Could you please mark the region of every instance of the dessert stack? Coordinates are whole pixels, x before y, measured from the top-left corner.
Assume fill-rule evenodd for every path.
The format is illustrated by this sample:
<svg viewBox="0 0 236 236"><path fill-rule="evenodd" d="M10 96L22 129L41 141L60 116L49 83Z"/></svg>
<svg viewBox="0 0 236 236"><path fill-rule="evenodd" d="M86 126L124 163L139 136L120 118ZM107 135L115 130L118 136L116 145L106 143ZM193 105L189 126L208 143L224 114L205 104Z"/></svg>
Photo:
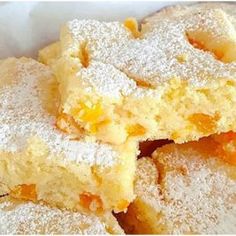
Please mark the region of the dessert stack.
<svg viewBox="0 0 236 236"><path fill-rule="evenodd" d="M28 58L10 58L0 61L0 151L0 233L7 234L144 234L225 234L236 232L236 132L236 48L235 7L231 4L202 3L188 6L180 5L166 8L144 19L140 24L133 18L129 18L122 22L101 22L94 20L73 20L62 26L59 40L39 51L38 61ZM153 152L149 150L145 156L140 155L139 145L151 141L159 147Z"/></svg>

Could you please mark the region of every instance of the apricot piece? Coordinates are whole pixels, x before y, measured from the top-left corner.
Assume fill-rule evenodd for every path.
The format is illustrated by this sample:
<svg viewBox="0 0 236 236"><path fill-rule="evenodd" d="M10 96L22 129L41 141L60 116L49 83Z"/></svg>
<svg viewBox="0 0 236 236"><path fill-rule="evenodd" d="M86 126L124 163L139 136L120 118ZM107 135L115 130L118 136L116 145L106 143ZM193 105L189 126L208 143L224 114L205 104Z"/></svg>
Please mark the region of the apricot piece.
<svg viewBox="0 0 236 236"><path fill-rule="evenodd" d="M125 211L129 205L129 202L126 200L122 199L118 204L117 207L119 211Z"/></svg>
<svg viewBox="0 0 236 236"><path fill-rule="evenodd" d="M80 47L79 57L80 61L83 66L83 67L87 68L89 65L90 58L89 55L88 46L86 42L85 42L81 44Z"/></svg>
<svg viewBox="0 0 236 236"><path fill-rule="evenodd" d="M144 135L146 132L146 130L142 125L138 124L134 124L136 125L131 125L127 127L127 131L130 136L137 136Z"/></svg>
<svg viewBox="0 0 236 236"><path fill-rule="evenodd" d="M199 131L205 134L213 133L215 131L216 127L216 121L217 121L216 117L211 116L203 113L197 113L193 114L188 118L191 123L195 125L198 130Z"/></svg>
<svg viewBox="0 0 236 236"><path fill-rule="evenodd" d="M188 32L187 31L186 36L189 42L192 46L196 48L204 51L209 52L215 57L215 59L219 60L225 63L227 63L235 61L235 54L236 46L235 39L230 37L220 38L219 39L215 38L215 34L210 32L202 31L196 31Z"/></svg>
<svg viewBox="0 0 236 236"><path fill-rule="evenodd" d="M35 184L25 185L27 184L24 184L16 186L12 191L11 189L10 195L13 197L20 199L35 201L37 200L36 184L35 186Z"/></svg>
<svg viewBox="0 0 236 236"><path fill-rule="evenodd" d="M99 196L92 194L88 192L85 192L79 195L80 199L80 204L86 209L92 211L97 212L97 213L102 211L103 210L103 206L101 198Z"/></svg>
<svg viewBox="0 0 236 236"><path fill-rule="evenodd" d="M124 26L130 30L134 38L136 38L140 37L140 32L138 28L138 24L136 19L131 17L132 18L127 18L124 22Z"/></svg>
<svg viewBox="0 0 236 236"><path fill-rule="evenodd" d="M135 80L137 85L138 86L143 88L154 89L155 89L155 87L149 83L145 81L141 80Z"/></svg>
<svg viewBox="0 0 236 236"><path fill-rule="evenodd" d="M189 42L193 47L198 49L206 51L204 50L206 50L204 44L204 42L196 39L192 37L187 33L186 35Z"/></svg>
<svg viewBox="0 0 236 236"><path fill-rule="evenodd" d="M84 121L89 122L93 122L93 120L97 120L103 113L102 107L101 104L96 104L91 107L87 107L84 103L83 106L83 108L85 112L84 113L81 117Z"/></svg>
<svg viewBox="0 0 236 236"><path fill-rule="evenodd" d="M112 121L108 119L106 119L101 121L90 125L90 132L94 134L96 134L99 128L103 127L107 125Z"/></svg>
<svg viewBox="0 0 236 236"><path fill-rule="evenodd" d="M71 110L71 114L75 117L85 122L96 123L99 119L103 113L103 111L102 107L100 103L94 104L88 104L81 102L76 106L78 107Z"/></svg>

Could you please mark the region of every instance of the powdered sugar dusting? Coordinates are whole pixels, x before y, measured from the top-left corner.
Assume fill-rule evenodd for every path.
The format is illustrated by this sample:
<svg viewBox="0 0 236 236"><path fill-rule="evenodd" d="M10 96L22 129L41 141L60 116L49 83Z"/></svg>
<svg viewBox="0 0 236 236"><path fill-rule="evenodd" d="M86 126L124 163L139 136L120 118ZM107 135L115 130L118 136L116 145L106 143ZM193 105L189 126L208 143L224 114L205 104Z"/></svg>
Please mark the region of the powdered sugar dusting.
<svg viewBox="0 0 236 236"><path fill-rule="evenodd" d="M12 85L3 87L0 92L0 149L3 151L14 152L23 150L26 146L29 139L33 137L40 138L48 146L51 153L60 156L64 156L64 161L74 161L77 163L84 163L90 165L112 166L117 160L117 153L113 150L111 146L105 144L101 144L97 142L83 141L76 141L70 140L70 137L59 131L55 126L56 119L44 110L41 104L39 82L41 77L51 78L50 71L45 66L33 61L21 62L20 60L16 62L17 66L16 82Z"/></svg>
<svg viewBox="0 0 236 236"><path fill-rule="evenodd" d="M77 74L78 77L82 80L84 80L84 82L89 81L90 86L91 86L96 89L99 93L104 95L105 96L111 96L117 98L121 96L126 96L133 92L136 87L136 85L135 81L131 80L123 73L118 70L113 66L109 64L105 64L97 61L94 61L90 62L90 66L87 68L82 68ZM112 95L111 91L113 91Z"/></svg>
<svg viewBox="0 0 236 236"><path fill-rule="evenodd" d="M1 234L108 234L105 223L103 223L101 219L93 215L87 215L76 212L65 211L55 208L50 208L41 204L35 204L30 202L26 203L15 204L9 201L5 201L0 204L0 230Z"/></svg>
<svg viewBox="0 0 236 236"><path fill-rule="evenodd" d="M77 45L76 49L81 43L86 42L90 53L91 59L112 65L132 78L136 80L143 80L154 86L168 81L176 77L187 81L198 88L219 79L235 79L236 75L236 62L226 63L222 62L214 57L212 53L195 48L187 41L186 32L191 31L208 31L216 41L227 38L236 43L235 29L223 11L216 9L210 9L186 15L164 20L157 23L151 21L144 26L145 30L140 39L133 39L128 29L127 30L122 24L115 22L108 23L91 20L73 20L67 24L68 29L72 37L73 41L70 49L73 50L73 46ZM187 57L184 63L179 61L178 58L183 55ZM65 51L69 48L62 48ZM111 88L110 95L113 92ZM126 82L123 82L124 87Z"/></svg>
<svg viewBox="0 0 236 236"><path fill-rule="evenodd" d="M154 157L154 162L161 163L165 166L167 171L163 178L158 180L160 178L158 170L149 172L155 165L149 161L139 161L139 167L137 170L139 178L136 184L136 193L145 203L150 205L158 213L162 212L162 216L157 224L166 225L167 229L166 233L175 234L193 233L202 234L219 234L234 233L236 229L236 180L229 177L231 173L235 172L236 168L227 164L214 157L203 158L197 151L187 146L185 150L176 145L169 145L157 151ZM151 182L149 178L153 178Z"/></svg>
<svg viewBox="0 0 236 236"><path fill-rule="evenodd" d="M235 199L236 195L236 181L231 179L227 175L227 170L214 169L210 167L217 166L217 161L213 158L203 161L192 149L187 151L192 151L193 155L190 156L190 161L185 157L185 153L179 154L180 160L174 160L176 166L183 166L187 169L189 174L185 177L182 174L178 174L174 171L167 175L165 180L166 184L165 197L170 200L170 204L165 207L165 211L166 219L170 220L172 223L171 227L175 233L187 232L200 233L217 233L221 234L226 233L231 233L235 232L236 226L236 204ZM181 161L181 164L176 164Z"/></svg>

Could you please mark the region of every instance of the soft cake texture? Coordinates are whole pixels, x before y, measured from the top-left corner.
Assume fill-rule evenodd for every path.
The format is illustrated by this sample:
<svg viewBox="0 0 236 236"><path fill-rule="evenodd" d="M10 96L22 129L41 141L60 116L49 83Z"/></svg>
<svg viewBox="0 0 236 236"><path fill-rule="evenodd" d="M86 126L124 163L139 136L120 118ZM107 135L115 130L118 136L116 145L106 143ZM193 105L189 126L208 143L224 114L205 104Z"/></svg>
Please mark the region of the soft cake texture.
<svg viewBox="0 0 236 236"><path fill-rule="evenodd" d="M98 213L108 210L123 211L133 199L133 181L135 168L136 144L130 142L120 146L113 146L89 139L76 140L63 132L56 127L57 104L58 100L57 83L49 68L31 59L23 58L19 59L11 58L4 61L0 64L0 166L0 193L6 192L15 197L37 201L43 201L55 206Z"/></svg>
<svg viewBox="0 0 236 236"><path fill-rule="evenodd" d="M0 230L1 234L19 234L23 235L42 234L84 234L95 235L108 234L123 234L123 231L118 224L115 218L110 214L106 214L99 217L91 214L82 214L78 212L72 212L55 208L52 208L42 204L35 204L31 202L24 202L18 201L8 198L0 199Z"/></svg>
<svg viewBox="0 0 236 236"><path fill-rule="evenodd" d="M60 85L61 100L58 117L58 126L63 130L68 123L68 117L72 117L80 129L66 131L76 136L84 135L91 136L108 143L117 144L123 143L127 140L170 139L178 143L194 140L211 134L236 130L236 85L235 81L236 75L236 33L234 25L234 18L219 8L203 8L199 11L185 11L181 14L174 16L166 14L162 21L156 20L152 17L145 19L141 32L137 33L137 26L135 20L129 19L123 24L118 22L100 22L93 20L74 20L67 23L61 30L60 42L53 46L50 52L50 46L40 52L39 59L43 62L51 65Z"/></svg>
<svg viewBox="0 0 236 236"><path fill-rule="evenodd" d="M130 205L127 213L118 215L121 224L128 233L169 234L232 234L236 232L236 164L235 152L236 135L231 133L208 138L204 138L197 142L190 142L186 144L169 144L156 150L151 158L143 158L138 160L135 184L135 192L137 196L134 202ZM234 153L234 164L232 164L232 158L227 159ZM231 148L227 147L230 143Z"/></svg>
<svg viewBox="0 0 236 236"><path fill-rule="evenodd" d="M235 25L236 21L235 20L236 12L234 3L212 2L200 2L198 3L191 3L187 4L185 3L173 5L165 7L158 11L143 19L142 24L144 24L148 22L157 23L157 21L162 20L168 17L168 19L187 14L195 13L201 11L212 9L220 9L227 13L230 20Z"/></svg>

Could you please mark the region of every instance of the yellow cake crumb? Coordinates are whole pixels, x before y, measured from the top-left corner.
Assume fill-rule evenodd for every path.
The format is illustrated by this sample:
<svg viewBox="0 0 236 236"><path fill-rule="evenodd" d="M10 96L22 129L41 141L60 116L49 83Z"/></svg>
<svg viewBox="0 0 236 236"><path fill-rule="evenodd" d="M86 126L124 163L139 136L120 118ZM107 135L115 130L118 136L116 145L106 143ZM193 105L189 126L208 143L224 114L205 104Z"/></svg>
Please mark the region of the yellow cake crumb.
<svg viewBox="0 0 236 236"><path fill-rule="evenodd" d="M23 58L11 58L3 61L0 65L0 75L5 84L0 83L0 98L2 102L0 108L0 184L0 191L1 195L9 194L15 198L38 202L42 201L53 206L80 211L101 213L109 210L117 212L125 211L129 203L134 199L133 182L135 171L137 148L137 143L128 141L123 145L109 145L90 139L86 139L78 134L82 129L70 115L55 111L59 97L57 93L57 84L50 68L31 59ZM85 112L80 117L91 122L93 115L97 115L100 111L86 103L82 108ZM122 205L120 201L128 202Z"/></svg>
<svg viewBox="0 0 236 236"><path fill-rule="evenodd" d="M84 136L95 138L103 142L118 145L130 140L141 141L147 140L172 139L177 143L183 143L216 133L227 132L231 130L236 131L236 99L235 66L236 34L234 27L234 21L229 12L220 7L210 9L192 10L175 16L167 15L165 21L155 20L154 15L145 19L140 32L136 19L128 18L123 24L118 22L101 22L93 20L73 20L64 25L61 30L60 42L60 54L51 65L60 85L61 102L59 110L73 118L80 128L77 132L78 137ZM41 54L46 54L47 49L41 50Z"/></svg>
<svg viewBox="0 0 236 236"><path fill-rule="evenodd" d="M23 184L21 185L19 185L14 188L14 189L10 191L10 195L16 198L35 201L37 200L37 196L36 187L34 184L29 185Z"/></svg>

